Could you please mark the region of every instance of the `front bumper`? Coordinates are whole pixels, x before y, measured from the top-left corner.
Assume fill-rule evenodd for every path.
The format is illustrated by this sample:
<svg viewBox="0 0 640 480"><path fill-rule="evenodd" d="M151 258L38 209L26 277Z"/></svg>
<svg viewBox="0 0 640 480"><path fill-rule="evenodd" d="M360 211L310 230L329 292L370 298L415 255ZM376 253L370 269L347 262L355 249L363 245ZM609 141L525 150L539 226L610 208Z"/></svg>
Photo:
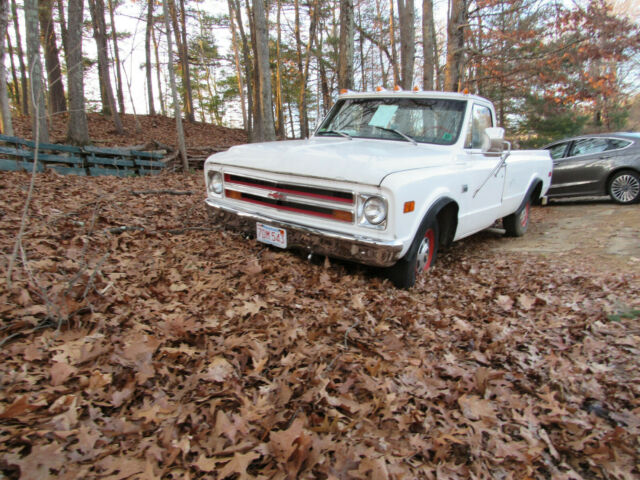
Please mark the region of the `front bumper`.
<svg viewBox="0 0 640 480"><path fill-rule="evenodd" d="M309 227L276 220L259 214L244 212L228 206L224 206L213 203L210 199L205 199L212 221L219 223L231 230L240 232L255 236L256 232L256 221L287 230L287 248L302 250L311 253L342 259L373 266L384 267L391 266L399 260L404 245L398 240L386 242L371 238L321 230Z"/></svg>

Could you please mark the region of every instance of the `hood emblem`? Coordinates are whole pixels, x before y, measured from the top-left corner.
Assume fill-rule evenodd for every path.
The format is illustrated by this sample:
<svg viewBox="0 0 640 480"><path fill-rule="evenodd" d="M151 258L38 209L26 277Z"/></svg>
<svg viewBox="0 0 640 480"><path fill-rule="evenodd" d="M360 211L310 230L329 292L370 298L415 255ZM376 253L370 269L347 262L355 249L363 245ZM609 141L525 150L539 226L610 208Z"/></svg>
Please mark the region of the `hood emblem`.
<svg viewBox="0 0 640 480"><path fill-rule="evenodd" d="M268 197L273 199L276 200L282 200L282 201L286 200L287 196L285 194L278 192L270 192L269 194L268 192Z"/></svg>

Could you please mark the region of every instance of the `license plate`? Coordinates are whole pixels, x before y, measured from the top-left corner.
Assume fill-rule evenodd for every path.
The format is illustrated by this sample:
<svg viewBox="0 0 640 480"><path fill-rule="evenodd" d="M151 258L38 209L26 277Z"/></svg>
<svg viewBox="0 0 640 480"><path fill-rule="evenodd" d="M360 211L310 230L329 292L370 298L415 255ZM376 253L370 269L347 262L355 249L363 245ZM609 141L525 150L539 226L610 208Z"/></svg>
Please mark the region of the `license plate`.
<svg viewBox="0 0 640 480"><path fill-rule="evenodd" d="M260 223L256 223L257 240L263 243L269 244L283 249L287 247L287 240L286 229L274 227Z"/></svg>

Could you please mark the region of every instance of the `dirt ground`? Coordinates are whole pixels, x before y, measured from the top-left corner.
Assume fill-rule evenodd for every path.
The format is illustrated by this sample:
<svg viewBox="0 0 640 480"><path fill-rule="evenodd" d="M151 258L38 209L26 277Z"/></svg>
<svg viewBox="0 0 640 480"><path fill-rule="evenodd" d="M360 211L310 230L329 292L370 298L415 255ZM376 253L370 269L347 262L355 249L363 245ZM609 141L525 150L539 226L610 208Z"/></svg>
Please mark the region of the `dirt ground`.
<svg viewBox="0 0 640 480"><path fill-rule="evenodd" d="M623 272L627 269L640 268L640 205L621 206L606 198L587 198L576 200L551 200L548 205L533 208L529 231L522 238L504 238L500 230L494 229L475 235L481 239L488 242L487 247L492 251L522 252L552 258L565 258L572 257L573 263L581 258L580 267L601 272Z"/></svg>

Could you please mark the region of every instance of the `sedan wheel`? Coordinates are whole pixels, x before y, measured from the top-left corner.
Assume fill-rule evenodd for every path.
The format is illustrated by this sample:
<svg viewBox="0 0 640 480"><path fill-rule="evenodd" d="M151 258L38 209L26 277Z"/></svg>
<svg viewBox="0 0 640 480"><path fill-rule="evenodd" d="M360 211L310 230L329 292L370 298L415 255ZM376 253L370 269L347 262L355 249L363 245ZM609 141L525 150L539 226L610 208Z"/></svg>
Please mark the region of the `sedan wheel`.
<svg viewBox="0 0 640 480"><path fill-rule="evenodd" d="M611 180L609 184L609 194L614 201L621 204L628 204L637 202L640 198L640 177L635 172L629 171L620 171Z"/></svg>

